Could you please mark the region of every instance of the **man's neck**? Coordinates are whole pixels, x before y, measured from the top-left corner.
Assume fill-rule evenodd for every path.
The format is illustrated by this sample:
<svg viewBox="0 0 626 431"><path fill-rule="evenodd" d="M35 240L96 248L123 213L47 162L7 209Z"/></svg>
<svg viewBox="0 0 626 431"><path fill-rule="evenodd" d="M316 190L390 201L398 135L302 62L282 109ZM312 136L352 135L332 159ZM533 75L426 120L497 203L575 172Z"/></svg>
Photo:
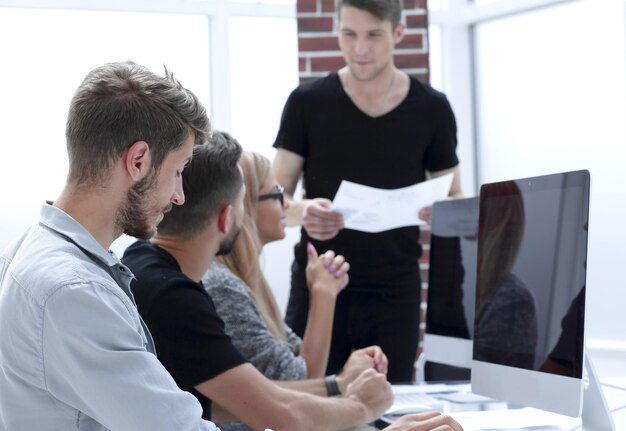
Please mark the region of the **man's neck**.
<svg viewBox="0 0 626 431"><path fill-rule="evenodd" d="M122 195L112 187L94 187L90 188L77 186L73 184L67 184L60 195L52 204L69 215L85 228L105 250L109 249L113 241L123 233L114 225L118 209L122 203Z"/></svg>
<svg viewBox="0 0 626 431"><path fill-rule="evenodd" d="M161 235L158 234L150 241L169 252L177 261L183 273L192 280L199 283L212 263L219 247L219 244L214 244L204 235L199 235L187 240L182 240L176 237Z"/></svg>
<svg viewBox="0 0 626 431"><path fill-rule="evenodd" d="M339 76L345 92L355 105L363 112L372 117L377 117L388 113L400 104L408 94L410 83L407 75L391 65L374 78L367 80L360 80L356 78L347 66L339 71Z"/></svg>
<svg viewBox="0 0 626 431"><path fill-rule="evenodd" d="M343 68L338 72L345 91L350 95L361 97L383 97L388 94L393 85L397 79L397 75L403 74L396 67L391 64L376 76L370 79L357 79L347 66Z"/></svg>

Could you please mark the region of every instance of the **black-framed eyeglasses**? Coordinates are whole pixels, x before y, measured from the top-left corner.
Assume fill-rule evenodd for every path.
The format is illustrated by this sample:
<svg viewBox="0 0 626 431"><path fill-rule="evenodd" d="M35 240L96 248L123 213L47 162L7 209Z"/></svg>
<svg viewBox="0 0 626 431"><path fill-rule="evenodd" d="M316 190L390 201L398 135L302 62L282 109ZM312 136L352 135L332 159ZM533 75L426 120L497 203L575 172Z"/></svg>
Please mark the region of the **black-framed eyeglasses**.
<svg viewBox="0 0 626 431"><path fill-rule="evenodd" d="M283 205L284 207L284 187L278 185L275 187L276 191L271 193L258 195L257 198L257 202L274 199L280 201L282 207Z"/></svg>

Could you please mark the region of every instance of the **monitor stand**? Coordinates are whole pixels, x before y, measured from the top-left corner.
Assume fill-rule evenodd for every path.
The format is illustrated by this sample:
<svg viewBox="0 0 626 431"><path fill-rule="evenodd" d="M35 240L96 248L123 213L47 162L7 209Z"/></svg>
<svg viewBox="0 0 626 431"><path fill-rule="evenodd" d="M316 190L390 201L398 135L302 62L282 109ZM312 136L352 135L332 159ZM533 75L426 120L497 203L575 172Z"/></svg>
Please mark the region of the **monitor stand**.
<svg viewBox="0 0 626 431"><path fill-rule="evenodd" d="M609 408L601 388L600 383L589 355L586 352L585 357L584 386L582 417L582 431L615 431L615 425Z"/></svg>

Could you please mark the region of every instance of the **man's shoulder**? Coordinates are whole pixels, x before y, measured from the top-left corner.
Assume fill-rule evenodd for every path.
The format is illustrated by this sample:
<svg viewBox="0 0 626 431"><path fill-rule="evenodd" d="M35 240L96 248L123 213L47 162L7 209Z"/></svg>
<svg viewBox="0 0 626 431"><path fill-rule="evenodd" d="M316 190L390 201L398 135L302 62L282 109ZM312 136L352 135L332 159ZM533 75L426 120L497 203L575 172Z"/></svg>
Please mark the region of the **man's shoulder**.
<svg viewBox="0 0 626 431"><path fill-rule="evenodd" d="M446 95L442 92L432 87L429 83L425 83L412 76L409 75L410 83L410 93L413 97L417 97L428 100L434 103L448 103Z"/></svg>
<svg viewBox="0 0 626 431"><path fill-rule="evenodd" d="M308 98L314 98L335 93L339 87L339 80L336 73L331 73L323 77L311 79L301 83L293 92L291 95Z"/></svg>
<svg viewBox="0 0 626 431"><path fill-rule="evenodd" d="M133 273L140 282L147 279L159 278L166 274L170 276L181 276L183 275L175 259L171 255L161 248L156 245L146 241L136 241L125 250L121 260Z"/></svg>
<svg viewBox="0 0 626 431"><path fill-rule="evenodd" d="M29 230L3 253L3 266L5 273L1 282L11 281L29 294L33 299L42 301L53 292L65 286L88 284L117 285L114 281L102 267L95 262L73 242L45 228L35 226Z"/></svg>

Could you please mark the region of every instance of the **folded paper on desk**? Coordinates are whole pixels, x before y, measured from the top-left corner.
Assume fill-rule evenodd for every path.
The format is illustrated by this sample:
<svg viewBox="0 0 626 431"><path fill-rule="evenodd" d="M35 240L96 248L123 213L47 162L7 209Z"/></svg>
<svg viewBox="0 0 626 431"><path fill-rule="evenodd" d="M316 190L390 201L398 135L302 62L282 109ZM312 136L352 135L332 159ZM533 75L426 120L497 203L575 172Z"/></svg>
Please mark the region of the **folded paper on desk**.
<svg viewBox="0 0 626 431"><path fill-rule="evenodd" d="M519 409L460 412L453 412L447 413L463 426L464 431L549 431L568 431L580 424L580 419L556 414L533 408L523 408Z"/></svg>
<svg viewBox="0 0 626 431"><path fill-rule="evenodd" d="M392 391L394 394L394 402L384 415L401 415L421 412L426 411L437 410L441 411L443 408L443 402L438 396L452 394L458 392L458 389L444 384L426 385L392 385Z"/></svg>

